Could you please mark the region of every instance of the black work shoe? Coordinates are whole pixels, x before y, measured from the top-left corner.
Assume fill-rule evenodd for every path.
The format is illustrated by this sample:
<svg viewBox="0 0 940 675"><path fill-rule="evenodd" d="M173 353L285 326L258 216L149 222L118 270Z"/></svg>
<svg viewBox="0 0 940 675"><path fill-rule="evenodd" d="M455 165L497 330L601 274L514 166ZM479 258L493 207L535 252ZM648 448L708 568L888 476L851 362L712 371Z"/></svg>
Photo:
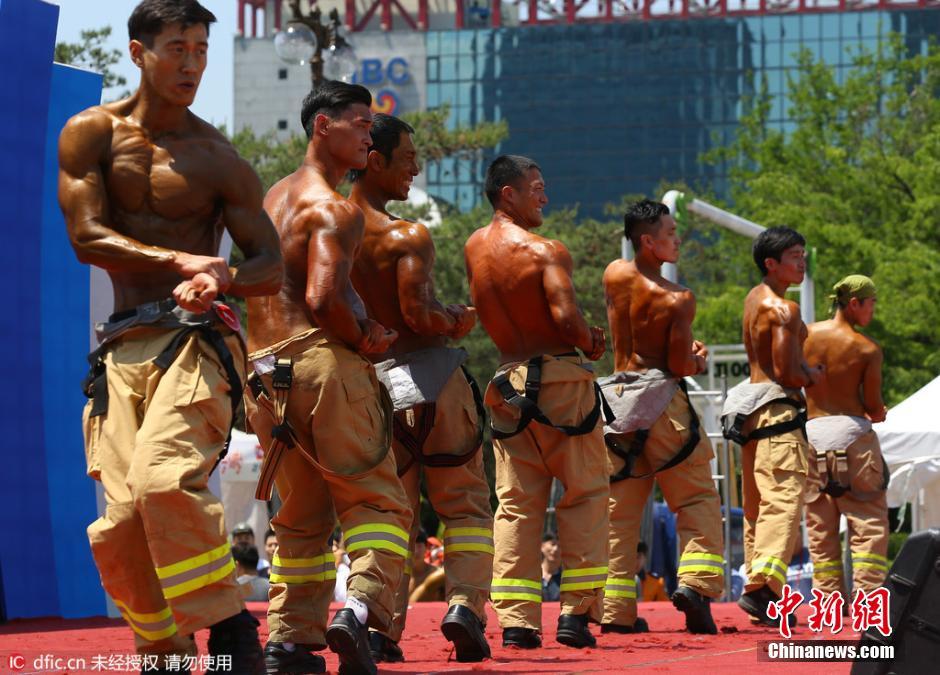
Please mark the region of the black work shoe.
<svg viewBox="0 0 940 675"><path fill-rule="evenodd" d="M377 669L369 648L369 638L366 626L359 622L351 608L344 608L337 611L331 623L326 632L326 638L328 645L332 651L338 654L340 661L339 671L340 675L377 675Z"/></svg>
<svg viewBox="0 0 940 675"><path fill-rule="evenodd" d="M633 625L631 626L611 623L601 624L601 634L615 633L622 634L645 633L649 633L649 627L647 621L641 617L637 617Z"/></svg>
<svg viewBox="0 0 940 675"><path fill-rule="evenodd" d="M536 649L542 646L541 638L538 631L534 629L521 627L512 627L503 629L503 637L502 641L503 647L512 647L522 649Z"/></svg>
<svg viewBox="0 0 940 675"><path fill-rule="evenodd" d="M707 634L716 635L718 631L712 616L710 607L711 599L686 586L680 586L673 594L671 599L675 608L685 614L687 631L694 634Z"/></svg>
<svg viewBox="0 0 940 675"><path fill-rule="evenodd" d="M467 607L455 604L449 608L441 624L441 630L447 640L454 643L457 662L478 662L491 657L491 651L485 636L482 623L478 617Z"/></svg>
<svg viewBox="0 0 940 675"><path fill-rule="evenodd" d="M388 637L375 631L369 631L369 647L371 655L376 663L385 662L391 663L404 662L405 660L403 653L399 645Z"/></svg>
<svg viewBox="0 0 940 675"><path fill-rule="evenodd" d="M596 640L587 627L588 619L587 615L563 614L559 616L556 638L558 642L567 646L575 648L596 647Z"/></svg>
<svg viewBox="0 0 940 675"><path fill-rule="evenodd" d="M772 619L767 614L767 609L771 603L777 602L780 598L766 585L753 591L742 594L738 601L738 606L752 617L752 621L758 624L776 628L780 626L780 619ZM788 624L792 629L797 623L795 615L791 614L788 617Z"/></svg>
<svg viewBox="0 0 940 675"><path fill-rule="evenodd" d="M267 675L295 674L300 675L305 675L309 673L326 673L326 667L324 658L311 652L307 645L295 644L294 651L289 651L280 643L269 641L264 650L264 658Z"/></svg>
<svg viewBox="0 0 940 675"><path fill-rule="evenodd" d="M246 608L239 613L211 626L208 644L208 654L217 658L213 659L214 667L206 669L206 673L224 672L230 675L265 675L265 661L257 630L260 622L251 615ZM227 659L220 662L219 656L230 656L230 665Z"/></svg>

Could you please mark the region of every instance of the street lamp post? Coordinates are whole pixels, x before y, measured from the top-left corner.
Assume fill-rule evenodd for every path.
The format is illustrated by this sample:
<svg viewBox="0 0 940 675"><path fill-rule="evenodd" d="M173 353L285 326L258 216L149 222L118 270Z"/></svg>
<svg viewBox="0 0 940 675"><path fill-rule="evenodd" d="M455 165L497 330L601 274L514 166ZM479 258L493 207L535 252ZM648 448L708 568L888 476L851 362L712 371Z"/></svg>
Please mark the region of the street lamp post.
<svg viewBox="0 0 940 675"><path fill-rule="evenodd" d="M329 23L325 26L322 21L322 11L317 5L305 14L301 9L299 0L289 0L288 4L292 15L285 30L275 35L275 48L281 59L293 64L310 64L312 85L315 90L326 78L350 81L355 73L357 62L355 52L347 40L340 34L341 22L337 8L332 9L329 15Z"/></svg>

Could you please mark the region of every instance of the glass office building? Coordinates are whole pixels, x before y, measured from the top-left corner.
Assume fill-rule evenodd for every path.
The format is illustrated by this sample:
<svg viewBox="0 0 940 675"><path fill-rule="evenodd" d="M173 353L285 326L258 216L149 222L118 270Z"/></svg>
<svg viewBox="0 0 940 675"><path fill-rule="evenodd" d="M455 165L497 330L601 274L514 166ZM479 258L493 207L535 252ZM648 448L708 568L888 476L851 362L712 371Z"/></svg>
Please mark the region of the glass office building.
<svg viewBox="0 0 940 675"><path fill-rule="evenodd" d="M618 202L622 195L640 193L651 196L662 180L679 180L722 197L728 190L723 168L702 163L701 154L731 139L747 100L765 76L774 99L771 122L787 128L786 82L801 47L843 70L850 64L850 50L874 46L890 32L902 34L911 53L925 52L931 37L940 36L940 12L933 9L701 18L426 32L426 106L452 105L454 122L468 124L486 120L507 119L511 135L497 151L531 156L542 166L552 207L579 204L582 214L601 215L605 203ZM480 161L445 160L427 166L428 192L466 210L482 200L482 181L490 153Z"/></svg>

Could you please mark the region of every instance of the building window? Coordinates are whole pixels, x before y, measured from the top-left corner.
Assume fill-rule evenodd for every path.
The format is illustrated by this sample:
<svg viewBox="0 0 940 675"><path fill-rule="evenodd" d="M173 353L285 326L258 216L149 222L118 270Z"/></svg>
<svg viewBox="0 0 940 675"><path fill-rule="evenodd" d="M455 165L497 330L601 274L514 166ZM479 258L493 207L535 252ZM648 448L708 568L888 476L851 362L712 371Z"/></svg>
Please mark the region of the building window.
<svg viewBox="0 0 940 675"><path fill-rule="evenodd" d="M285 68L280 68L278 71L278 79L281 80L286 80L288 77L288 70Z"/></svg>
<svg viewBox="0 0 940 675"><path fill-rule="evenodd" d="M288 124L287 120L281 119L283 120L278 120L278 121L277 125L279 130L285 130L288 128Z"/></svg>

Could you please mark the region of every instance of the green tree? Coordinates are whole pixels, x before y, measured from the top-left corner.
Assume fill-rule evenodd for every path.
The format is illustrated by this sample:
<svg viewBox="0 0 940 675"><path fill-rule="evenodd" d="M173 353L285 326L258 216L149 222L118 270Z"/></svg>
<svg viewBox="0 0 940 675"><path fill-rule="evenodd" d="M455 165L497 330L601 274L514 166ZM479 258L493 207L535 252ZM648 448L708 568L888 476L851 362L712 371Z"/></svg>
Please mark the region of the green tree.
<svg viewBox="0 0 940 675"><path fill-rule="evenodd" d="M108 49L105 45L112 32L110 25L101 28L85 30L80 33L80 41L76 43L60 42L55 45L54 60L59 63L78 66L103 74L103 89L114 87L123 86L127 84L126 78L114 72L113 66L119 62L122 57L122 52L117 49Z"/></svg>
<svg viewBox="0 0 940 675"><path fill-rule="evenodd" d="M763 85L744 118L734 143L711 156L712 161L729 161L735 211L765 225L790 225L801 231L818 251L816 319L826 318L830 305L827 295L833 283L846 274L861 273L871 276L879 287L879 307L867 332L885 348L885 392L889 403L896 403L940 373L940 239L940 50L934 45L924 54L911 54L899 36L894 36L874 49L854 52L851 65L839 78L834 68L813 58L807 50L799 54L797 69L788 79L789 116L795 126L784 133L768 124L771 99ZM730 286L717 295L716 307L727 304L736 291Z"/></svg>

